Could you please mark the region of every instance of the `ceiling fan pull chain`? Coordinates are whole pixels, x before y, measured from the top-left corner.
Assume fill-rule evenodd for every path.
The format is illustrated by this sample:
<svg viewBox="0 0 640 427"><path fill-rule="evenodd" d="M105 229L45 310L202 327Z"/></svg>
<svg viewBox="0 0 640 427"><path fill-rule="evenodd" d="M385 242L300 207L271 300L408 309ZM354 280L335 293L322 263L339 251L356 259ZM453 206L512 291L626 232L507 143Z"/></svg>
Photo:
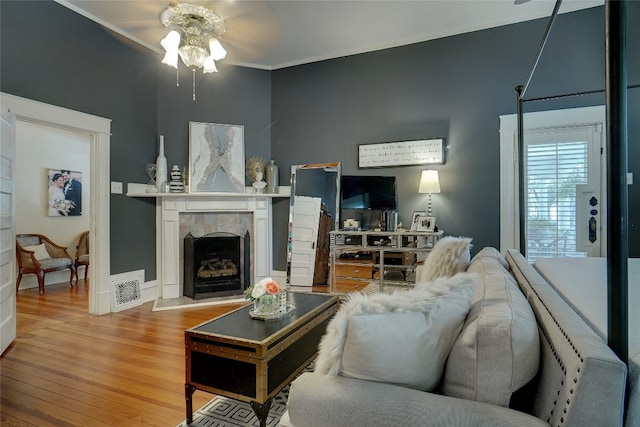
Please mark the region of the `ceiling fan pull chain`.
<svg viewBox="0 0 640 427"><path fill-rule="evenodd" d="M176 67L176 86L179 87L179 67Z"/></svg>
<svg viewBox="0 0 640 427"><path fill-rule="evenodd" d="M192 86L193 94L193 101L197 100L196 99L196 72L195 68L192 69L193 75L193 88Z"/></svg>

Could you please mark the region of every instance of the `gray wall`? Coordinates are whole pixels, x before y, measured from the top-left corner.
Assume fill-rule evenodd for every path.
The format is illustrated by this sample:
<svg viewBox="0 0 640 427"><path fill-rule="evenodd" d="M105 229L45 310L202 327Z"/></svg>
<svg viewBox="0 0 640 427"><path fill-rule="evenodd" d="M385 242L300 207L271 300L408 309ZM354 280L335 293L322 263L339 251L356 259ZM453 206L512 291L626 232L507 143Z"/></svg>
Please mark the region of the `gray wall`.
<svg viewBox="0 0 640 427"><path fill-rule="evenodd" d="M391 49L268 72L220 64L220 74L197 76L197 101L191 101L191 74L182 69L180 88L175 87L175 71L160 63L159 55L118 39L98 25L52 1L1 1L0 6L0 89L8 93L112 119L111 158L111 180L127 182L146 182L145 165L155 161L158 134L166 134L166 154L170 165L188 163L188 121L241 124L245 126L245 155L275 159L280 167L280 183L287 186L291 164L341 161L344 174L394 174L398 180L400 213L405 224L413 211L426 209L426 198L416 192L422 166L357 170L357 144L443 136L447 141L446 163L439 167L442 193L433 196L438 225L449 234L473 236L475 248L499 244L499 115L515 113L515 86L524 82L547 21L539 20ZM529 92L530 97L604 88L604 7L559 16ZM155 201L111 195L111 273L145 269L147 281L155 279ZM639 181L640 95L638 89L629 91L629 119L630 169ZM640 2L629 2L629 83L639 83ZM274 269L285 270L288 200L275 201ZM640 258L640 184L630 186L630 255ZM527 106L527 111L604 103L604 96L591 96Z"/></svg>
<svg viewBox="0 0 640 427"><path fill-rule="evenodd" d="M399 213L405 224L409 222L413 211L426 209L426 196L416 193L422 169L439 169L441 193L432 197L438 226L448 234L471 236L476 250L488 245L499 247L499 115L515 113L516 85L524 83L548 20L543 19L376 52L279 70L273 73L273 118L272 153L286 172L289 165L311 162L341 161L343 174L396 175L398 182ZM604 88L604 7L559 16L527 97L551 95ZM357 170L357 144L426 138L445 137L447 143L446 164L433 167L418 166ZM630 54L629 65L629 83L640 83L640 65L638 61L640 4L630 4L629 43ZM639 94L630 90L630 169L638 174ZM630 248L633 256L640 256L638 226L640 185L630 186ZM604 104L604 95L576 98L537 105L527 104L526 111Z"/></svg>
<svg viewBox="0 0 640 427"><path fill-rule="evenodd" d="M159 67L147 50L134 48L119 41L95 23L51 1L1 1L0 5L1 75L1 91L19 96L107 118L112 119L111 154L111 179L118 181L134 181L143 182L144 164L150 161L158 126L157 117L157 74ZM155 278L155 231L147 225L155 223L155 210L152 203L119 196L111 195L111 273L117 273L145 268L148 280Z"/></svg>
<svg viewBox="0 0 640 427"><path fill-rule="evenodd" d="M199 122L244 125L245 157L259 156L264 159L270 159L271 153L270 115L271 93L271 72L241 67L228 66L218 64L219 73L209 74L196 73L196 101L192 101L192 73L181 67L180 78L180 86L176 87L176 74L175 69L165 66L159 72L157 113L158 111L158 134L165 135L166 154L169 165L188 166L189 121ZM155 151L151 160L155 161Z"/></svg>
<svg viewBox="0 0 640 427"><path fill-rule="evenodd" d="M158 55L134 44L124 42L95 23L52 1L2 1L0 5L0 64L0 88L3 92L112 119L111 154L111 180L144 183L149 181L144 168L147 163L156 163L158 134L166 135L165 150L169 165L186 165L188 161L188 121L245 125L245 155L270 158L270 72L219 64L220 73L212 75L197 74L197 101L191 101L191 73L182 68L179 89L175 84L175 70L161 63ZM145 268L147 281L156 278L155 234L155 199L135 199L120 195L111 195L111 274Z"/></svg>

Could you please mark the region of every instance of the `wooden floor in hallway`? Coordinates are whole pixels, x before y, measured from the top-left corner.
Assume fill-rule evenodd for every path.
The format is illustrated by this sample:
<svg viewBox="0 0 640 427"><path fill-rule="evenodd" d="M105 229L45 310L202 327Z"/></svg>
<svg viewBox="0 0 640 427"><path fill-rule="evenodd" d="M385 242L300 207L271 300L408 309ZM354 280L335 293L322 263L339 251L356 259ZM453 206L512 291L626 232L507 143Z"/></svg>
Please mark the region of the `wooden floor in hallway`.
<svg viewBox="0 0 640 427"><path fill-rule="evenodd" d="M16 426L177 426L185 417L184 385L185 377L184 330L238 307L238 304L152 312L152 302L121 312L98 316L88 315L88 285L81 281L71 289L68 283L47 286L45 295L39 295L37 289L20 290L17 295L17 338L0 360L0 397L1 408L0 423L3 427ZM194 394L193 408L199 408L211 399L212 395L199 391Z"/></svg>

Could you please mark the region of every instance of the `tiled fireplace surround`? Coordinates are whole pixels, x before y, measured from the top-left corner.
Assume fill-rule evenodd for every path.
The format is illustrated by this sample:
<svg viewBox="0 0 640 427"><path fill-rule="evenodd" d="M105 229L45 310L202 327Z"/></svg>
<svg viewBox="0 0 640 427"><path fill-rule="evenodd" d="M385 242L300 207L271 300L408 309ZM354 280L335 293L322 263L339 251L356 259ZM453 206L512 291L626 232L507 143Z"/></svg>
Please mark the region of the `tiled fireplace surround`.
<svg viewBox="0 0 640 427"><path fill-rule="evenodd" d="M250 253L251 277L252 282L270 276L272 263L271 198L254 195L223 197L225 196L197 196L191 194L161 197L157 231L158 296L165 299L182 297L183 291L183 239L189 231L195 238L211 233L224 231L242 236L248 231L250 235L251 249Z"/></svg>

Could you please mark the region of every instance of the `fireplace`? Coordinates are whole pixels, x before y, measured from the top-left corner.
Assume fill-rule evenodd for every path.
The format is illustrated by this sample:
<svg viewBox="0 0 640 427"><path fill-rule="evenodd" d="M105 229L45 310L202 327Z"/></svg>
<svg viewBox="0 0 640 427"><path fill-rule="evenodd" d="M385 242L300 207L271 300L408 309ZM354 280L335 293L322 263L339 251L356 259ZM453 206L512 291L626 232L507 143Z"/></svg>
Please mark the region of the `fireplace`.
<svg viewBox="0 0 640 427"><path fill-rule="evenodd" d="M190 232L184 237L184 255L183 259L184 275L184 296L197 299L235 295L241 295L250 282L250 238L248 232L243 236L222 232L216 232L196 238Z"/></svg>

